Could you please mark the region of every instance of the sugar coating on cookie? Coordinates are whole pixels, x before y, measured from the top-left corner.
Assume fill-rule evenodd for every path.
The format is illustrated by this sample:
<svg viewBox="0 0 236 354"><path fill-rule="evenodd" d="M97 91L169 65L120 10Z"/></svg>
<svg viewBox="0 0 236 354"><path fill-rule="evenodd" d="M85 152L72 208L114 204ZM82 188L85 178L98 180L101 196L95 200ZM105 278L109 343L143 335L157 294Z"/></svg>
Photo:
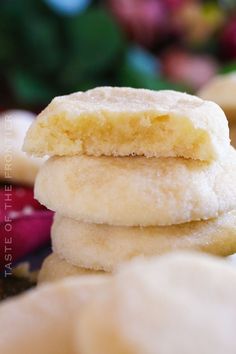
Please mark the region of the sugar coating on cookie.
<svg viewBox="0 0 236 354"><path fill-rule="evenodd" d="M170 251L179 250L198 250L222 256L226 256L236 252L236 211L232 211L217 218L205 221L197 221L178 225L159 227L122 227L81 223L72 219L66 218L56 214L52 230L52 243L54 251L70 263L80 267L103 270L110 272L117 268L122 262L127 261L141 255L146 257L164 254Z"/></svg>
<svg viewBox="0 0 236 354"><path fill-rule="evenodd" d="M19 296L0 303L0 354L14 354L18 353L27 354L55 354L76 353L74 346L74 340L73 336L76 319L82 308L85 304L107 280L105 276L99 275L95 276L68 278L55 283L40 286Z"/></svg>
<svg viewBox="0 0 236 354"><path fill-rule="evenodd" d="M173 157L178 156L188 158L204 160L210 160L218 158L229 145L229 132L226 118L222 110L215 103L205 101L197 97L180 92L164 90L156 91L141 89L110 87L100 87L84 92L78 92L70 95L54 98L45 110L40 114L27 133L23 149L30 154L37 156L50 155L71 155L86 154L96 156L104 155L113 156L143 155L147 157Z"/></svg>
<svg viewBox="0 0 236 354"><path fill-rule="evenodd" d="M220 75L214 78L207 83L198 93L199 97L203 99L213 101L219 105L224 111L227 117L231 121L236 121L236 73L229 73L231 74Z"/></svg>
<svg viewBox="0 0 236 354"><path fill-rule="evenodd" d="M73 265L69 263L63 259L59 257L56 253L52 253L45 259L39 273L38 280L38 284L41 284L47 282L54 282L70 276L81 276L96 275L102 273L97 271L76 266Z"/></svg>
<svg viewBox="0 0 236 354"><path fill-rule="evenodd" d="M83 311L78 319L77 338L78 352L85 354L135 354L197 354L201 353L216 354L234 354L236 343L235 333L236 323L236 269L229 264L229 262L212 257L198 254L177 254L146 260L137 260L123 266L113 279L106 290L84 307Z"/></svg>
<svg viewBox="0 0 236 354"><path fill-rule="evenodd" d="M112 225L129 226L172 225L196 220L212 218L231 210L236 209L236 151L231 147L225 159L210 163L181 158L152 158L148 159L144 157L93 157L89 156L55 157L49 159L40 170L35 183L35 197L44 205L62 215L87 223L103 223Z"/></svg>

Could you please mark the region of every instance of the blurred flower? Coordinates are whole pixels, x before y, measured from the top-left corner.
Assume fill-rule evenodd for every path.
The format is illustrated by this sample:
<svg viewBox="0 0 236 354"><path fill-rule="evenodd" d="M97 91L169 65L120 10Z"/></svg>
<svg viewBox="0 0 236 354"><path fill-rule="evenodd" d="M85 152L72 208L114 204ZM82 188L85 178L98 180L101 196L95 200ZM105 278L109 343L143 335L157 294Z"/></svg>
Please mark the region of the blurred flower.
<svg viewBox="0 0 236 354"><path fill-rule="evenodd" d="M221 41L221 53L224 58L229 59L236 59L236 16L235 16L226 24L224 29L223 30L223 34L222 32L220 43Z"/></svg>
<svg viewBox="0 0 236 354"><path fill-rule="evenodd" d="M236 9L236 1L234 0L219 0L219 1L220 7L221 5L224 9L228 10L231 10Z"/></svg>
<svg viewBox="0 0 236 354"><path fill-rule="evenodd" d="M150 46L154 44L156 40L160 39L163 35L168 29L168 12L166 7L163 1L159 0L108 0L112 11L124 28L128 33L131 37L139 43L148 46Z"/></svg>
<svg viewBox="0 0 236 354"><path fill-rule="evenodd" d="M127 62L135 69L141 72L148 74L155 75L157 71L157 61L155 57L153 55L142 48L138 46L133 46L128 49L127 56Z"/></svg>
<svg viewBox="0 0 236 354"><path fill-rule="evenodd" d="M91 1L92 0L45 0L47 4L51 7L56 11L63 14L70 14L68 15L76 14L86 9L89 5Z"/></svg>
<svg viewBox="0 0 236 354"><path fill-rule="evenodd" d="M195 91L207 82L211 78L215 75L218 69L218 66L216 62L212 57L205 55L196 55L183 51L179 49L173 49L165 53L163 57L163 71L167 78L173 82L184 84L190 88Z"/></svg>
<svg viewBox="0 0 236 354"><path fill-rule="evenodd" d="M210 3L206 4L202 4L194 2L190 3L186 3L178 12L178 17L174 13L173 22L173 26L181 33L183 38L187 43L192 44L196 44L206 42L213 33L215 31L221 26L224 21L224 15L222 11L217 4Z"/></svg>
<svg viewBox="0 0 236 354"><path fill-rule="evenodd" d="M4 263L12 263L41 246L49 241L50 237L50 230L52 222L53 213L47 210L34 199L33 193L33 189L13 186L9 186L7 192L4 187L0 188L0 198L1 202L0 207L0 269L4 268ZM6 255L8 256L6 260Z"/></svg>
<svg viewBox="0 0 236 354"><path fill-rule="evenodd" d="M163 0L166 5L167 6L169 10L173 11L180 10L184 5L199 1L200 0Z"/></svg>

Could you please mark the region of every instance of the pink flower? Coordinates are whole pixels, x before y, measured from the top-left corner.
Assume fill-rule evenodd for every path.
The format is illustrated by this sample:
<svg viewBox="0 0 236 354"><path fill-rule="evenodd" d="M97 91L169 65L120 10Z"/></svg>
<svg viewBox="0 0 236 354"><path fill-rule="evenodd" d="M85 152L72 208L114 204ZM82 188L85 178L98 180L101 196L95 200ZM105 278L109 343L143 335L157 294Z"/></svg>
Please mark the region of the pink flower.
<svg viewBox="0 0 236 354"><path fill-rule="evenodd" d="M113 13L124 28L132 38L142 45L151 46L156 40L159 37L167 30L168 26L168 12L166 7L163 1L157 0L108 0Z"/></svg>
<svg viewBox="0 0 236 354"><path fill-rule="evenodd" d="M8 185L7 188L3 187L0 188L0 199L1 203L0 208L0 268L3 269L22 257L48 242L50 238L50 230L52 222L53 214L52 212L47 210L34 199L33 194L33 190L30 188L12 186Z"/></svg>
<svg viewBox="0 0 236 354"><path fill-rule="evenodd" d="M227 59L236 59L236 17L233 17L223 30L223 32L221 38L221 46L222 56Z"/></svg>
<svg viewBox="0 0 236 354"><path fill-rule="evenodd" d="M187 86L192 90L196 90L206 83L206 82L216 74L218 68L217 64L214 59L209 56L205 55L194 55L179 49L172 49L166 53L163 57L163 71L166 76L170 81L183 84Z"/></svg>

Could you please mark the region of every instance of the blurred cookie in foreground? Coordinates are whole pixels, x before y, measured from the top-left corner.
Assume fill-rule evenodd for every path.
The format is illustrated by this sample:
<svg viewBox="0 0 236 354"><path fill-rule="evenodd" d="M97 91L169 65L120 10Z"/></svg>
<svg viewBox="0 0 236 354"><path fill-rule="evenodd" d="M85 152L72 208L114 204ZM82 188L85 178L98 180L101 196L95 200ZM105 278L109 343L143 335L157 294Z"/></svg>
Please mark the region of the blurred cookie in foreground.
<svg viewBox="0 0 236 354"><path fill-rule="evenodd" d="M99 287L107 281L105 276L95 276L71 278L54 283L42 285L15 298L5 301L0 304L0 354L55 354L76 353L74 346L74 329L76 319L85 303L97 292Z"/></svg>
<svg viewBox="0 0 236 354"><path fill-rule="evenodd" d="M217 218L204 221L189 222L184 224L168 226L142 227L121 227L102 224L85 224L72 219L66 218L56 214L52 230L52 243L54 251L70 263L78 266L110 272L115 270L122 262L127 261L139 255L146 256L144 257L159 255L176 250L199 250L217 255L226 256L236 252L236 210L222 215ZM75 269L74 265L71 269ZM54 272L58 272L55 268Z"/></svg>
<svg viewBox="0 0 236 354"><path fill-rule="evenodd" d="M203 353L214 354L235 354L236 340L235 334L236 322L236 269L228 262L208 255L179 253L151 259L138 259L124 265L105 287L96 296L86 303L78 317L77 338L78 353L83 354L174 354L190 353L195 354Z"/></svg>
<svg viewBox="0 0 236 354"><path fill-rule="evenodd" d="M206 220L232 210L236 209L236 150L229 146L226 157L220 160L209 163L197 160L178 158L113 157L104 156L100 157L85 156L59 157L50 158L41 168L35 183L35 196L42 204L64 216L86 223L103 223L111 225L130 226L171 225L202 219Z"/></svg>
<svg viewBox="0 0 236 354"><path fill-rule="evenodd" d="M224 111L229 122L236 122L236 72L232 73L218 76L209 81L198 93L198 96L203 99L213 101L219 105Z"/></svg>
<svg viewBox="0 0 236 354"><path fill-rule="evenodd" d="M38 276L38 284L41 284L47 282L52 282L65 278L65 277L83 275L95 275L101 273L101 274L104 272L99 272L97 271L79 267L73 265L67 262L56 254L52 253L44 260L43 264Z"/></svg>
<svg viewBox="0 0 236 354"><path fill-rule="evenodd" d="M27 156L27 154L21 151L25 135L29 127L35 119L35 115L31 112L18 110L14 111L7 111L0 114L0 142L1 140L0 149L0 179L8 181L10 183L16 183L20 184L33 185L37 173L44 160L37 158Z"/></svg>
<svg viewBox="0 0 236 354"><path fill-rule="evenodd" d="M97 156L105 155L110 156L121 156L140 155L148 157L182 157L209 161L219 158L229 146L228 127L224 112L215 103L206 101L188 94L175 91L164 90L156 91L123 87L99 87L85 92L79 92L64 96L55 98L37 118L28 131L24 143L24 151L35 156L54 155L64 156L69 155L79 155L83 154Z"/></svg>

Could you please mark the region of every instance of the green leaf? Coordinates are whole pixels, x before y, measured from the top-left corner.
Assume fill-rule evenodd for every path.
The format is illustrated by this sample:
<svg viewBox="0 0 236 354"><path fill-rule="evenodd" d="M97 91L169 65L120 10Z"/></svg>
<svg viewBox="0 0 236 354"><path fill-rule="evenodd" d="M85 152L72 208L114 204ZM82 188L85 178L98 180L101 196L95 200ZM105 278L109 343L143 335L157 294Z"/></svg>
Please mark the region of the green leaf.
<svg viewBox="0 0 236 354"><path fill-rule="evenodd" d="M46 5L41 1L32 2L32 0L16 0L12 1L5 1L2 10L0 13L0 36L7 38L8 47L4 46L4 52L8 53L10 47L11 51L8 56L8 65L19 66L26 66L33 70L38 74L45 73L49 74L58 68L62 56L61 41L61 35L59 25L60 22L58 17L48 9Z"/></svg>
<svg viewBox="0 0 236 354"><path fill-rule="evenodd" d="M66 22L66 26L68 59L61 77L62 82L75 84L74 83L85 79L87 75L93 75L97 73L101 74L112 68L116 60L117 55L121 52L124 44L122 35L118 27L110 15L108 15L106 11L100 8L94 8L85 13L70 19Z"/></svg>
<svg viewBox="0 0 236 354"><path fill-rule="evenodd" d="M236 61L229 63L225 65L220 69L220 73L223 74L231 73L232 72L236 71Z"/></svg>
<svg viewBox="0 0 236 354"><path fill-rule="evenodd" d="M26 71L17 71L9 76L10 84L18 101L25 104L31 104L33 105L44 104L50 101L55 95L55 91L51 88L41 79L30 74Z"/></svg>
<svg viewBox="0 0 236 354"><path fill-rule="evenodd" d="M27 57L26 60L37 72L51 72L56 70L60 61L61 54L60 47L60 38L59 31L55 22L53 18L35 17L28 20L22 27L23 34L22 35L22 44L23 48L28 55L28 59Z"/></svg>

